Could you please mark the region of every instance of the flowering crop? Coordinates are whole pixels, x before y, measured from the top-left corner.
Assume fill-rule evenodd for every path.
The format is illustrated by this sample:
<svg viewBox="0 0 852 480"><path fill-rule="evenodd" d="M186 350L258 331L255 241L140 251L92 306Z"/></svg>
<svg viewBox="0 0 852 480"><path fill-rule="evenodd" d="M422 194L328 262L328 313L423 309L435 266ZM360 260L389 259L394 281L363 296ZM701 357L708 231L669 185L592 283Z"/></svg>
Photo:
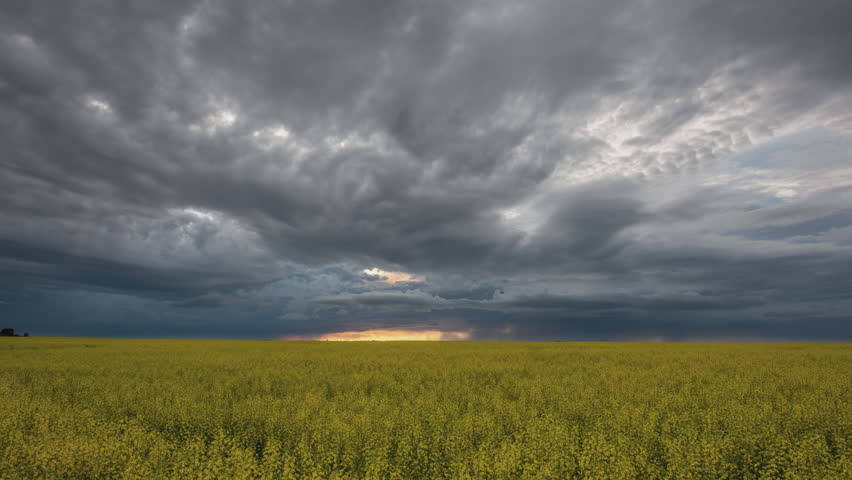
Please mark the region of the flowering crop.
<svg viewBox="0 0 852 480"><path fill-rule="evenodd" d="M0 479L568 479L852 479L851 345L837 344L370 342L363 343L15 338L0 341Z"/></svg>

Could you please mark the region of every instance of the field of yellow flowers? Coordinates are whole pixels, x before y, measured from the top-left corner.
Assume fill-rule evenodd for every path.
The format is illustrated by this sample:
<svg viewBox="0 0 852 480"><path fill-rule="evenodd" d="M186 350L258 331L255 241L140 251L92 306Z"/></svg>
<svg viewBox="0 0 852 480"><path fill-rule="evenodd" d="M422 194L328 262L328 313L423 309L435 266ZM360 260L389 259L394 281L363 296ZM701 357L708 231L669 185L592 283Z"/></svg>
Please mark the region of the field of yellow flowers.
<svg viewBox="0 0 852 480"><path fill-rule="evenodd" d="M0 338L0 479L510 479L852 479L852 409L850 405L851 344L827 344L375 342L358 343L314 342Z"/></svg>

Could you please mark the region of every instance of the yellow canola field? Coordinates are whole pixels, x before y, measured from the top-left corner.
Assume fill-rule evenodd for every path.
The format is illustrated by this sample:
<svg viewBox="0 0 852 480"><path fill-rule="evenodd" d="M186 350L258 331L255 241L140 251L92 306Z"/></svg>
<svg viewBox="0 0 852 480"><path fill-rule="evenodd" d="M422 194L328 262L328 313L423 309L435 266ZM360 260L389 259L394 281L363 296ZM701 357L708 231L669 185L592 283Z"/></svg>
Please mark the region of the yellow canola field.
<svg viewBox="0 0 852 480"><path fill-rule="evenodd" d="M852 411L850 404L851 344L825 344L374 342L359 343L252 341L137 340L32 338L0 338L0 479L558 479L852 479Z"/></svg>

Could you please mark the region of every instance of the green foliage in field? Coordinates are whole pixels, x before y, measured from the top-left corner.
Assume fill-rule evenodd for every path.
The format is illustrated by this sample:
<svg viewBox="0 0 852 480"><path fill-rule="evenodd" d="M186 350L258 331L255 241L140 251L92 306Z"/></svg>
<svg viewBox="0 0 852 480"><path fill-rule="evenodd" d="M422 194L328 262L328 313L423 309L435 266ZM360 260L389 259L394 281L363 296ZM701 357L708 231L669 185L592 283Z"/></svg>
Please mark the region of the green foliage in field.
<svg viewBox="0 0 852 480"><path fill-rule="evenodd" d="M377 343L190 341L19 338L0 340L0 479L293 479L387 478L392 479L726 479L852 479L852 416L849 385L852 360L851 345L765 344L483 343Z"/></svg>

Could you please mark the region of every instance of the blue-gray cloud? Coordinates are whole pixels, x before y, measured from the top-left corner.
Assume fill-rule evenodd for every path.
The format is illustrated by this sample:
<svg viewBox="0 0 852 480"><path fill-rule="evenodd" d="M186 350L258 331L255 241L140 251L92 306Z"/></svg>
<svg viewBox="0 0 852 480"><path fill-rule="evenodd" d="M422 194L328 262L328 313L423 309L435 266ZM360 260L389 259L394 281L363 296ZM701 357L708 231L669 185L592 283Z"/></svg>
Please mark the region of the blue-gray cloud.
<svg viewBox="0 0 852 480"><path fill-rule="evenodd" d="M308 2L150 1L135 6L93 0L70 3L11 0L0 6L0 299L1 317L36 334L272 337L374 327L436 327L471 331L473 338L657 338L850 339L852 264L852 59L852 5L843 1L790 2L678 1L525 2L436 1Z"/></svg>

